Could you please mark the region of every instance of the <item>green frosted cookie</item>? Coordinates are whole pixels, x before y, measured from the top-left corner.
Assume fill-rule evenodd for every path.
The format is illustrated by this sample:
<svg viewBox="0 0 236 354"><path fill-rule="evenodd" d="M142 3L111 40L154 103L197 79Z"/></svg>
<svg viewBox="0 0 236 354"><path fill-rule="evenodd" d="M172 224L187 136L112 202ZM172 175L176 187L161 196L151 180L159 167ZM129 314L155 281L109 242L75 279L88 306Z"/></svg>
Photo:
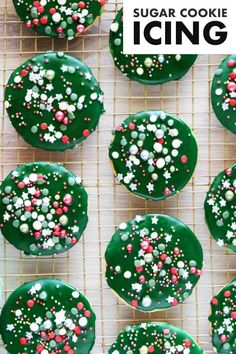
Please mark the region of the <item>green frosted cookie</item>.
<svg viewBox="0 0 236 354"><path fill-rule="evenodd" d="M110 354L146 354L150 353L159 354L197 354L203 354L203 351L191 336L181 329L172 325L162 322L158 323L154 322L143 323L133 326L127 326L125 330L120 333L117 339L108 352Z"/></svg>
<svg viewBox="0 0 236 354"><path fill-rule="evenodd" d="M81 183L81 180L68 170L59 164L42 162L33 162L20 166L9 174L3 182L0 189L1 194L0 201L0 225L2 233L7 240L17 248L25 252L26 254L46 256L64 252L72 247L77 243L86 227L88 221L87 210L87 193Z"/></svg>
<svg viewBox="0 0 236 354"><path fill-rule="evenodd" d="M87 299L76 289L70 285L60 280L52 279L41 279L23 284L11 294L3 308L0 319L0 331L8 354L89 354L95 342L95 315Z"/></svg>
<svg viewBox="0 0 236 354"><path fill-rule="evenodd" d="M48 52L34 57L23 64L13 72L6 87L5 96L5 105L12 124L25 141L33 146L47 150L62 151L69 149L80 143L91 134L95 130L99 120L100 115L104 112L103 105L103 93L100 88L99 85L88 66L76 58L67 55L62 52Z"/></svg>
<svg viewBox="0 0 236 354"><path fill-rule="evenodd" d="M211 322L211 326L212 342L215 350L220 354L232 354L236 353L236 279L234 279L219 292L211 301L211 314L208 320Z"/></svg>
<svg viewBox="0 0 236 354"><path fill-rule="evenodd" d="M141 216L139 214L135 219L121 224L115 233L107 248L105 256L106 260L106 279L108 284L127 304L140 310L149 312L168 308L181 303L191 295L192 291L199 279L203 263L203 252L200 244L193 232L184 224L181 221L165 215L149 214Z"/></svg>
<svg viewBox="0 0 236 354"><path fill-rule="evenodd" d="M31 28L40 34L53 37L67 37L68 39L72 39L84 33L95 21L101 14L103 5L105 4L105 0L86 0L82 1L60 0L37 0L39 1L31 0L13 0L13 3L19 16L26 25L27 28Z"/></svg>
<svg viewBox="0 0 236 354"><path fill-rule="evenodd" d="M118 13L110 28L110 49L116 66L123 74L132 80L138 81L143 84L161 84L170 81L177 80L184 76L195 62L197 55L163 55L159 54L155 55L123 55L123 8Z"/></svg>
<svg viewBox="0 0 236 354"><path fill-rule="evenodd" d="M213 79L212 85L211 92L212 103L213 109L217 117L221 124L233 133L236 134L236 53L225 58L217 70Z"/></svg>
<svg viewBox="0 0 236 354"><path fill-rule="evenodd" d="M196 141L191 130L183 121L168 113L161 111L147 111L140 112L126 119L121 125L117 127L114 133L114 139L110 146L109 153L118 182L122 183L128 190L138 196L146 199L159 200L167 198L175 194L187 184L193 174L197 160L198 150Z"/></svg>
<svg viewBox="0 0 236 354"><path fill-rule="evenodd" d="M213 237L217 242L220 247L225 247L235 252L236 252L236 164L234 164L224 171L221 172L214 180L207 194L205 202L205 218L210 232Z"/></svg>

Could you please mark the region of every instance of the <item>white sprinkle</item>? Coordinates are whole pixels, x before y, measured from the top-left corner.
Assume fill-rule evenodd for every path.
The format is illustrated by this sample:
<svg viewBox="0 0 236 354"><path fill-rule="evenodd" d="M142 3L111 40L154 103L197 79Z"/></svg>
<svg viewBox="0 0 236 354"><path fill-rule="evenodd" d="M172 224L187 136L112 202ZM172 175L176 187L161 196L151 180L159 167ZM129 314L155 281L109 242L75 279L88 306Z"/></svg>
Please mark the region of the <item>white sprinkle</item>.
<svg viewBox="0 0 236 354"><path fill-rule="evenodd" d="M50 320L46 320L43 324L44 328L47 329L48 329L52 328L52 322Z"/></svg>
<svg viewBox="0 0 236 354"><path fill-rule="evenodd" d="M52 20L56 23L60 22L61 18L61 17L60 13L55 13L54 15L53 13Z"/></svg>
<svg viewBox="0 0 236 354"><path fill-rule="evenodd" d="M154 146L154 150L159 153L161 152L163 148L162 146L163 145L159 143L155 143Z"/></svg>
<svg viewBox="0 0 236 354"><path fill-rule="evenodd" d="M41 214L41 215L38 216L38 220L41 222L43 222L45 220L45 216Z"/></svg>
<svg viewBox="0 0 236 354"><path fill-rule="evenodd" d="M30 324L30 330L33 332L37 332L39 328L39 327L37 323L34 323Z"/></svg>
<svg viewBox="0 0 236 354"><path fill-rule="evenodd" d="M172 145L175 149L179 148L182 142L178 139L174 139L172 143Z"/></svg>
<svg viewBox="0 0 236 354"><path fill-rule="evenodd" d="M55 135L56 138L59 139L61 138L63 134L60 132L56 132Z"/></svg>
<svg viewBox="0 0 236 354"><path fill-rule="evenodd" d="M141 159L145 161L147 161L149 157L149 152L147 150L143 150L140 155Z"/></svg>
<svg viewBox="0 0 236 354"><path fill-rule="evenodd" d="M215 94L218 96L222 95L223 91L221 88L217 88L219 89L216 89Z"/></svg>
<svg viewBox="0 0 236 354"><path fill-rule="evenodd" d="M79 292L77 291L73 291L72 296L74 298L79 298Z"/></svg>
<svg viewBox="0 0 236 354"><path fill-rule="evenodd" d="M171 153L173 157L174 157L178 156L178 150L174 149L174 151L173 149Z"/></svg>
<svg viewBox="0 0 236 354"><path fill-rule="evenodd" d="M137 70L137 74L141 76L141 74L142 76L144 72L143 68L138 68Z"/></svg>
<svg viewBox="0 0 236 354"><path fill-rule="evenodd" d="M16 310L15 314L17 317L21 316L22 312L21 310Z"/></svg>
<svg viewBox="0 0 236 354"><path fill-rule="evenodd" d="M162 129L158 129L155 134L158 139L160 139L164 137L164 131Z"/></svg>
<svg viewBox="0 0 236 354"><path fill-rule="evenodd" d="M124 278L129 279L131 276L132 275L130 271L126 271L124 274Z"/></svg>
<svg viewBox="0 0 236 354"><path fill-rule="evenodd" d="M153 114L150 116L150 120L153 124L154 123L157 121L157 115Z"/></svg>
<svg viewBox="0 0 236 354"><path fill-rule="evenodd" d="M114 159L118 159L119 157L119 153L115 151L113 153L112 151L112 156Z"/></svg>
<svg viewBox="0 0 236 354"><path fill-rule="evenodd" d="M15 83L20 83L21 81L21 75L20 77L19 75L15 77L14 80Z"/></svg>
<svg viewBox="0 0 236 354"><path fill-rule="evenodd" d="M165 62L164 61L164 56L163 55L159 55L158 57L158 61L161 63Z"/></svg>
<svg viewBox="0 0 236 354"><path fill-rule="evenodd" d="M162 158L161 158L157 160L156 165L157 168L162 169L165 165L165 160Z"/></svg>
<svg viewBox="0 0 236 354"><path fill-rule="evenodd" d="M96 100L97 98L97 93L92 93L90 97L92 100Z"/></svg>
<svg viewBox="0 0 236 354"><path fill-rule="evenodd" d="M127 228L127 224L125 223L121 223L119 226L120 231L121 230L125 230Z"/></svg>
<svg viewBox="0 0 236 354"><path fill-rule="evenodd" d="M87 321L86 317L81 317L79 320L79 324L81 327L85 327L86 326L88 321Z"/></svg>
<svg viewBox="0 0 236 354"><path fill-rule="evenodd" d="M110 29L113 33L116 33L118 31L119 27L119 23L117 22L115 22L111 24Z"/></svg>
<svg viewBox="0 0 236 354"><path fill-rule="evenodd" d="M181 59L181 55L177 54L175 57L176 61L180 61Z"/></svg>
<svg viewBox="0 0 236 354"><path fill-rule="evenodd" d="M62 102L60 103L59 104L59 109L63 111L67 110L68 104L67 102Z"/></svg>
<svg viewBox="0 0 236 354"><path fill-rule="evenodd" d="M165 112L161 112L160 117L163 121L166 117L166 113Z"/></svg>
<svg viewBox="0 0 236 354"><path fill-rule="evenodd" d="M146 296L146 298L145 296L142 302L143 306L145 307L149 307L151 305L151 301L150 297Z"/></svg>
<svg viewBox="0 0 236 354"><path fill-rule="evenodd" d="M137 154L138 150L138 147L135 145L131 145L129 150L132 155L133 155Z"/></svg>
<svg viewBox="0 0 236 354"><path fill-rule="evenodd" d="M40 283L36 283L34 287L36 291L40 291L41 289L41 284Z"/></svg>
<svg viewBox="0 0 236 354"><path fill-rule="evenodd" d="M41 230L42 226L42 223L41 222L37 220L37 221L34 222L33 225L34 230Z"/></svg>

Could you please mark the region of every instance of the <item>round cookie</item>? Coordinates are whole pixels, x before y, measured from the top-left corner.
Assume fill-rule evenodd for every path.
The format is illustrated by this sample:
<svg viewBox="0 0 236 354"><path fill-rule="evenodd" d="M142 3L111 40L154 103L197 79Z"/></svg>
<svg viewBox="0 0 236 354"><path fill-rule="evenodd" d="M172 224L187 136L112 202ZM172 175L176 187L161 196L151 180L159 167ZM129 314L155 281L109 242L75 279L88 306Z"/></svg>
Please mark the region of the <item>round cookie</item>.
<svg viewBox="0 0 236 354"><path fill-rule="evenodd" d="M88 221L87 210L87 193L81 183L81 180L60 164L41 162L33 162L20 166L9 174L3 182L0 188L0 226L2 233L7 240L17 248L23 251L27 254L45 256L61 253L68 250L77 243L86 227Z"/></svg>
<svg viewBox="0 0 236 354"><path fill-rule="evenodd" d="M162 322L151 322L147 323L143 323L133 326L128 326L120 333L115 342L109 350L107 354L146 354L150 353L167 354L175 353L192 354L203 354L203 351L192 337L187 333L181 329L172 325Z"/></svg>
<svg viewBox="0 0 236 354"><path fill-rule="evenodd" d="M71 148L80 143L86 138L95 130L99 120L100 115L104 112L103 103L103 93L100 88L99 85L88 66L76 58L67 55L62 52L49 52L35 56L23 64L13 72L6 87L5 96L5 105L12 124L25 141L35 147L53 151L63 151Z"/></svg>
<svg viewBox="0 0 236 354"><path fill-rule="evenodd" d="M147 85L161 84L170 81L177 80L184 76L195 62L197 55L163 55L159 54L155 55L123 55L123 8L118 13L110 28L110 50L114 60L114 62L117 67L123 74L125 76L131 79Z"/></svg>
<svg viewBox="0 0 236 354"><path fill-rule="evenodd" d="M118 229L115 233L107 248L105 256L106 262L106 279L108 284L117 294L122 299L129 305L139 310L149 312L169 308L181 303L191 295L193 289L197 283L202 272L203 258L203 253L202 248L198 240L191 230L184 224L180 221L169 216L156 214L148 214L141 216L139 215L134 219L120 225Z"/></svg>
<svg viewBox="0 0 236 354"><path fill-rule="evenodd" d="M217 242L220 247L225 247L235 252L236 252L236 183L236 164L234 164L224 171L221 172L214 180L207 194L205 202L205 218L210 232L213 237Z"/></svg>
<svg viewBox="0 0 236 354"><path fill-rule="evenodd" d="M211 301L211 314L209 317L209 321L211 322L211 326L212 342L215 350L220 354L231 354L236 352L236 279L234 279L221 290Z"/></svg>
<svg viewBox="0 0 236 354"><path fill-rule="evenodd" d="M19 287L11 294L3 308L0 319L0 329L3 341L8 353L27 354L35 353L36 354L86 354L90 353L95 341L95 315L87 299L76 289L70 285L60 280L52 279L39 279L39 280L28 282Z"/></svg>
<svg viewBox="0 0 236 354"><path fill-rule="evenodd" d="M197 160L198 150L196 141L190 128L180 119L168 113L161 111L147 111L140 112L124 120L122 124L115 129L113 141L110 146L109 153L118 182L122 183L129 191L142 198L154 200L159 200L167 198L175 194L187 184L193 174Z"/></svg>
<svg viewBox="0 0 236 354"><path fill-rule="evenodd" d="M30 0L25 1L19 0L13 0L13 3L18 14L22 21L25 22L27 28L31 28L40 34L53 37L61 37L71 39L84 33L95 21L100 16L104 3L105 5L105 0L85 0L81 1L61 0L38 0L40 1Z"/></svg>
<svg viewBox="0 0 236 354"><path fill-rule="evenodd" d="M213 79L211 91L212 106L216 116L223 126L236 135L236 53L225 58L224 59L219 67L216 72Z"/></svg>

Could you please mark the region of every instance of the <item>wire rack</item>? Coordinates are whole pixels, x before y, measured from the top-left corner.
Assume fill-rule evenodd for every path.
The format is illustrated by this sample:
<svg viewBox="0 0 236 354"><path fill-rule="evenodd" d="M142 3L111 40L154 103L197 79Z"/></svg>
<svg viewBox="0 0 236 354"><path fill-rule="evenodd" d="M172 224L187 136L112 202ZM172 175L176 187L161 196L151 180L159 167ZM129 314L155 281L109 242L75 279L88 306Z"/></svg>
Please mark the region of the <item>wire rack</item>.
<svg viewBox="0 0 236 354"><path fill-rule="evenodd" d="M180 81L158 86L147 87L125 79L114 67L108 46L109 27L121 3L115 0L109 0L101 19L84 36L69 42L65 40L56 40L39 36L24 27L18 18L10 0L1 0L0 7L0 108L1 112L0 129L0 176L1 180L17 165L31 161L43 160L61 162L82 178L89 194L90 206L90 221L82 240L68 252L52 258L29 258L0 238L0 276L4 283L4 301L17 286L24 282L41 277L55 277L63 279L80 289L89 299L97 315L97 331L96 342L93 352L99 354L106 353L120 331L128 324L151 320L166 321L183 328L195 337L206 353L213 354L209 332L208 314L210 298L235 275L236 260L234 255L220 249L210 237L204 222L203 205L205 194L214 176L236 160L236 148L235 137L221 126L212 112L209 93L212 76L222 57L214 55L200 56L190 72ZM29 147L16 133L12 127L6 114L3 101L4 87L11 72L22 62L35 54L47 50L62 50L83 60L92 68L105 93L106 112L102 117L97 131L79 147L65 153L51 153ZM118 224L136 215L149 212L166 213L181 219L193 229L203 246L205 261L204 272L194 293L185 303L170 310L149 314L144 314L129 308L118 300L109 289L104 278L104 253L107 245ZM148 202L132 196L114 181L108 158L108 146L111 140L111 130L127 116L143 109L164 109L181 117L193 128L199 144L199 159L197 168L193 178L186 188L178 195L163 202ZM0 353L6 353L1 342Z"/></svg>

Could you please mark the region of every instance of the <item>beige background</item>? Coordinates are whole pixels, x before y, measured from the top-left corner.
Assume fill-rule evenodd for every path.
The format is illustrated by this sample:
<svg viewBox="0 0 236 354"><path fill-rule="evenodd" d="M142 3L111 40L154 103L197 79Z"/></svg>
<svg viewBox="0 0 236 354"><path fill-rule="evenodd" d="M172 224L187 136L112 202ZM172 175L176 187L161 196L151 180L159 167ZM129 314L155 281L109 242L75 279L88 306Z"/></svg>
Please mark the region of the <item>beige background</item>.
<svg viewBox="0 0 236 354"><path fill-rule="evenodd" d="M203 205L205 194L212 179L220 171L235 161L236 155L235 136L225 130L217 120L212 112L209 95L209 90L212 76L222 57L214 55L200 56L192 69L181 81L160 86L146 87L126 79L115 68L108 48L109 28L119 4L114 0L109 0L101 19L86 35L71 42L40 37L28 30L20 23L10 0L0 0L0 110L1 114L0 127L0 178L3 179L9 171L19 164L34 160L47 160L64 162L67 167L82 177L89 194L90 206L90 222L83 238L71 251L55 258L31 258L24 255L0 238L0 275L4 282L5 290L4 295L5 299L20 283L39 277L56 277L64 279L80 289L90 300L97 315L97 338L93 353L105 354L119 332L125 325L147 320L167 321L182 327L195 337L206 353L212 353L208 320L209 302L213 294L235 276L236 259L234 255L218 248L215 242L211 240L204 222ZM3 95L4 87L12 70L33 54L52 49L63 50L84 60L93 70L105 93L106 112L102 117L97 131L81 146L65 153L50 153L32 148L22 141L11 126L3 104ZM142 213L155 212L167 213L184 221L195 231L204 248L205 262L204 272L197 288L189 299L182 305L170 310L146 315L135 311L120 303L108 288L104 278L104 251L117 225L121 222ZM108 159L108 146L111 139L111 130L128 115L141 109L164 109L181 117L194 129L199 145L199 161L194 177L185 189L177 196L164 202L146 202L130 195L123 187L115 184ZM0 353L6 353L1 345Z"/></svg>

